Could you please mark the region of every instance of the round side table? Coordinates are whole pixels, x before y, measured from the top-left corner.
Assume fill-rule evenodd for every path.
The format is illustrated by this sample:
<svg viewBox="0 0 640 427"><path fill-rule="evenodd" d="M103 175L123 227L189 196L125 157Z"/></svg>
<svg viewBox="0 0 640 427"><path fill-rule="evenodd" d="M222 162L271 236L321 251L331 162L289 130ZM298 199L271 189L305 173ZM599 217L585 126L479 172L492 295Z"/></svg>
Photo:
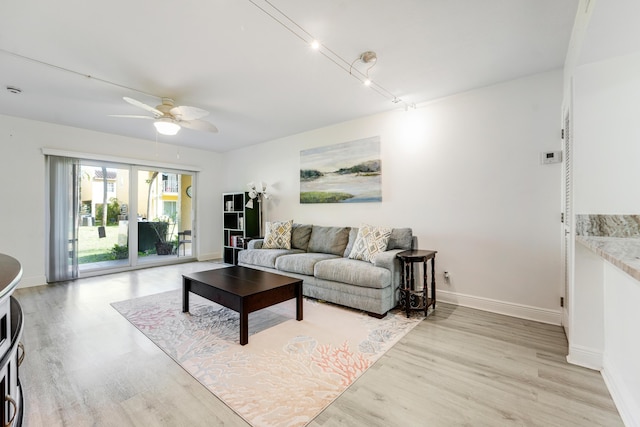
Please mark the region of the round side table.
<svg viewBox="0 0 640 427"><path fill-rule="evenodd" d="M436 299L435 274L435 256L438 251L428 250L408 250L398 253L396 257L400 260L401 266L401 278L399 290L400 294L399 306L406 312L408 318L411 310L424 310L424 315L427 316L429 305L435 309ZM416 289L415 282L414 267L414 263L422 263L424 272L422 289ZM427 261L431 259L431 293L430 298L428 292Z"/></svg>

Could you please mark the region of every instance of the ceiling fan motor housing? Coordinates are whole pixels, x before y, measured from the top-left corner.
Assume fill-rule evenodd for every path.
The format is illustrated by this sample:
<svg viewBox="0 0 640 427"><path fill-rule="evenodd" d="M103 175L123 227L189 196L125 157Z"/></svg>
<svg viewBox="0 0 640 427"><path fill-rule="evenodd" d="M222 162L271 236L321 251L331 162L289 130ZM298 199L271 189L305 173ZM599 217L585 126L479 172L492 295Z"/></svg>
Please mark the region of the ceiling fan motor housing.
<svg viewBox="0 0 640 427"><path fill-rule="evenodd" d="M170 112L170 110L174 108L174 102L172 99L168 98L162 98L162 104L156 106L156 109L162 112L164 117L169 117L173 118L173 117Z"/></svg>

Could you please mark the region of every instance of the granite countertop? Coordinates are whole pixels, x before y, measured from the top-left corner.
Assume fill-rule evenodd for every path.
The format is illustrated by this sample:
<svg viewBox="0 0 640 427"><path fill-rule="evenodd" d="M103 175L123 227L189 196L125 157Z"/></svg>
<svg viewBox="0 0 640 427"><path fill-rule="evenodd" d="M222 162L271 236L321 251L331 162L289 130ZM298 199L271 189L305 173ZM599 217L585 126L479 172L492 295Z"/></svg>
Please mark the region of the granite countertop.
<svg viewBox="0 0 640 427"><path fill-rule="evenodd" d="M575 240L587 247L606 260L618 267L640 282L640 238L636 237L611 237L589 236L582 236L578 235Z"/></svg>

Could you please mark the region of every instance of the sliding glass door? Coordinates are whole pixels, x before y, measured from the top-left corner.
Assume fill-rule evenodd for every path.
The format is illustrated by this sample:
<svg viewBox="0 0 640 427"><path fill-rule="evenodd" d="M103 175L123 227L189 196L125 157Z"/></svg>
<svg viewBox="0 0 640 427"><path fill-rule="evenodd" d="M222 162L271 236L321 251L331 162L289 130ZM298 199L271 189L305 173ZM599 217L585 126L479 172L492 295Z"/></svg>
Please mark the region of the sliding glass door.
<svg viewBox="0 0 640 427"><path fill-rule="evenodd" d="M163 168L154 168L125 164L47 156L48 184L47 201L49 208L48 223L47 280L51 282L98 274L108 270L118 271L155 264L167 264L195 258L194 201L195 173Z"/></svg>
<svg viewBox="0 0 640 427"><path fill-rule="evenodd" d="M81 272L104 268L130 266L129 253L129 231L128 227L130 182L130 174L129 167L103 163L80 161L79 190L79 206L77 226L78 243L77 247L78 265Z"/></svg>
<svg viewBox="0 0 640 427"><path fill-rule="evenodd" d="M141 167L137 170L138 190L138 209L137 236L139 260L140 264L152 262L157 262L163 258L180 257L190 257L194 255L193 240L193 178L191 174L159 169L153 170Z"/></svg>

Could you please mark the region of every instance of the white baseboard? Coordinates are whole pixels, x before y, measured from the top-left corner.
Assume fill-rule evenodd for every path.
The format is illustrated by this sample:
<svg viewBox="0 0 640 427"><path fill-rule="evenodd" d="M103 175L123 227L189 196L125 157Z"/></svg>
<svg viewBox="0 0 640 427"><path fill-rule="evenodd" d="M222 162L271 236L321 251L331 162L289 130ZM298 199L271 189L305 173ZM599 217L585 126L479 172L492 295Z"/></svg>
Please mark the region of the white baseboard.
<svg viewBox="0 0 640 427"><path fill-rule="evenodd" d="M199 254L197 258L198 261L208 261L217 260L222 258L222 254L219 252L212 252L214 253L203 254Z"/></svg>
<svg viewBox="0 0 640 427"><path fill-rule="evenodd" d="M561 325L562 317L562 312L559 310L552 310L519 304L462 294L448 291L438 290L436 296L438 301L454 304L490 312L507 315L524 319L532 320L544 323L556 325Z"/></svg>
<svg viewBox="0 0 640 427"><path fill-rule="evenodd" d="M605 356L603 362L602 376L625 426L640 426L640 400L636 399L634 402L634 396L638 397L637 391L629 390L624 381L625 377L610 360Z"/></svg>
<svg viewBox="0 0 640 427"><path fill-rule="evenodd" d="M569 363L598 371L602 370L603 362L603 356L602 352L595 349L582 346L569 344L569 353L566 358Z"/></svg>
<svg viewBox="0 0 640 427"><path fill-rule="evenodd" d="M565 334L569 342L571 341L570 330L569 326L568 328L569 322L569 316L568 311L566 307L565 306L562 310L562 325L565 331Z"/></svg>
<svg viewBox="0 0 640 427"><path fill-rule="evenodd" d="M23 276L20 281L17 287L18 288L22 288L38 286L45 285L47 284L45 276L33 276L27 277Z"/></svg>

